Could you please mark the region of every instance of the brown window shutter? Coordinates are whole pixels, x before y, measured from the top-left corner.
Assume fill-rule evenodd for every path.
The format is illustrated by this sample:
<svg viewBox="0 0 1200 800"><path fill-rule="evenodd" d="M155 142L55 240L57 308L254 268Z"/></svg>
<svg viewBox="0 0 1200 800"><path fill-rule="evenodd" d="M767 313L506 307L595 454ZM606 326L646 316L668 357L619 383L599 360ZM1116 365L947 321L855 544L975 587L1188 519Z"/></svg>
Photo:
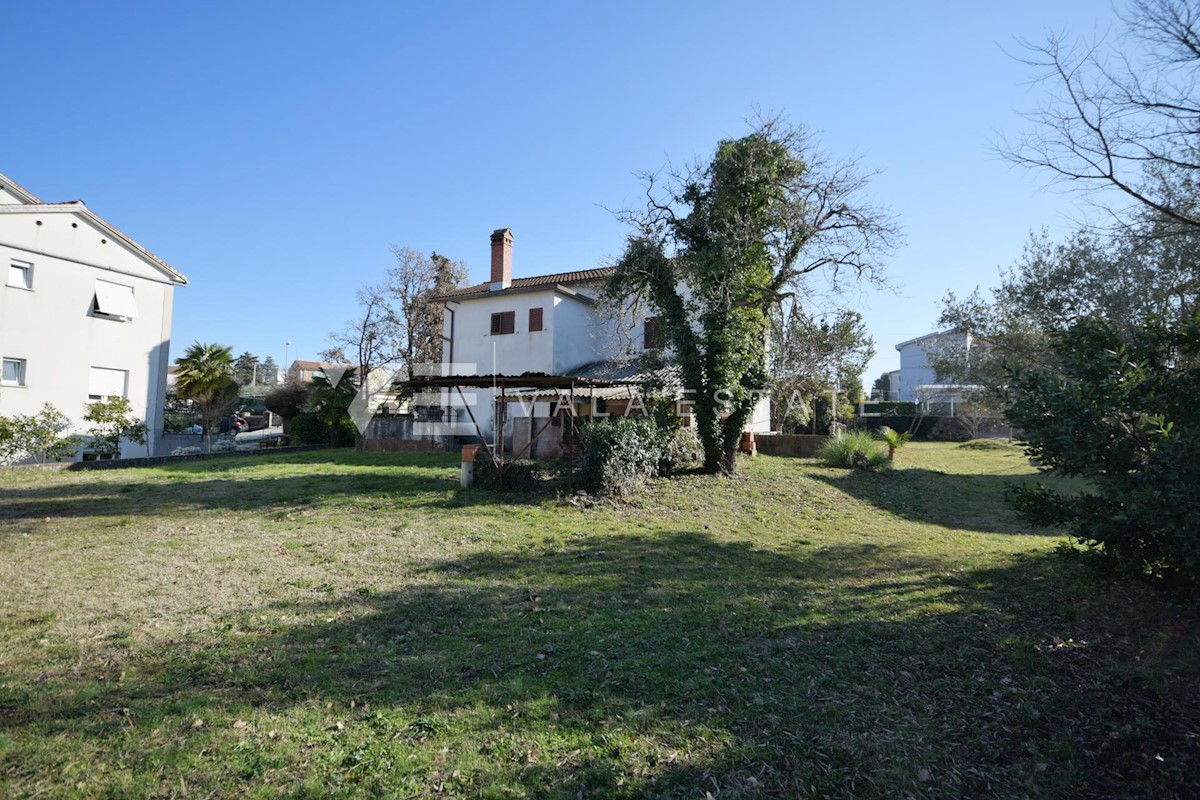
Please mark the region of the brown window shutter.
<svg viewBox="0 0 1200 800"><path fill-rule="evenodd" d="M510 311L506 312L502 312L502 320L501 333L506 334L513 334L515 331L515 311Z"/></svg>
<svg viewBox="0 0 1200 800"><path fill-rule="evenodd" d="M644 338L644 350L656 349L662 347L659 320L655 317L647 317L644 321L643 340Z"/></svg>
<svg viewBox="0 0 1200 800"><path fill-rule="evenodd" d="M528 330L531 332L543 331L543 309L540 307L529 309L529 323Z"/></svg>
<svg viewBox="0 0 1200 800"><path fill-rule="evenodd" d="M491 335L497 335L501 333L503 313L493 313L491 316Z"/></svg>

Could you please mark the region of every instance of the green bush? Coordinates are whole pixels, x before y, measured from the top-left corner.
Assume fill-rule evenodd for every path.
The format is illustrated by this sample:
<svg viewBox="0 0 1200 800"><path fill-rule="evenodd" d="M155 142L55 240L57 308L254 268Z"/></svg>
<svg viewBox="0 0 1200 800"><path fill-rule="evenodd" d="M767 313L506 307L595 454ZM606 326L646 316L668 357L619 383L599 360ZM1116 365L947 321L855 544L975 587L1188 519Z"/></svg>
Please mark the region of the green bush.
<svg viewBox="0 0 1200 800"><path fill-rule="evenodd" d="M671 469L675 447L675 432L662 426L651 417L628 416L607 420L587 422L580 426L583 453L578 477L584 489L595 495L629 497L645 479L663 474Z"/></svg>
<svg viewBox="0 0 1200 800"><path fill-rule="evenodd" d="M1009 421L1023 432L1027 453L1047 474L1079 480L1073 483L1010 488L1009 495L1026 518L1038 525L1060 526L1081 543L1101 550L1117 564L1137 573L1200 586L1200 410L1200 320L1199 316L1175 323L1155 319L1131 331L1121 331L1106 323L1084 320L1054 338L1054 350L1060 362L1057 369L1016 374L1011 384L1013 400L1006 413Z"/></svg>
<svg viewBox="0 0 1200 800"><path fill-rule="evenodd" d="M528 459L507 462L504 467L503 481L500 480L499 471L487 450L482 448L475 454L474 465L474 485L482 488L495 489L503 489L507 491L532 491L540 487L545 476L544 472L535 461Z"/></svg>
<svg viewBox="0 0 1200 800"><path fill-rule="evenodd" d="M296 446L327 445L338 447L354 446L357 430L352 420L347 417L342 417L337 420L337 429L332 438L329 426L313 412L302 412L292 419L289 428L289 444Z"/></svg>
<svg viewBox="0 0 1200 800"><path fill-rule="evenodd" d="M889 462L887 455L879 449L878 444L870 432L863 431L852 431L829 439L817 453L817 457L825 466L840 468L854 468L868 470L885 468Z"/></svg>

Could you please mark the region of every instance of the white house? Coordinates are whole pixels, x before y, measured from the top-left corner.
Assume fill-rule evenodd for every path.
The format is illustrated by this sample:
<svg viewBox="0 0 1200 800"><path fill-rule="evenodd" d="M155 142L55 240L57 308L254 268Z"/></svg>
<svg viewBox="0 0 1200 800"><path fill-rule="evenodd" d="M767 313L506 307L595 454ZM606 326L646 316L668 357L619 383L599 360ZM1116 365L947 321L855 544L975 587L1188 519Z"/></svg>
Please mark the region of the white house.
<svg viewBox="0 0 1200 800"><path fill-rule="evenodd" d="M599 296L612 271L606 267L521 278L512 277L513 238L511 229L497 229L491 236L491 281L444 294L442 375L496 375L514 378L510 385L519 386L516 377L529 373L567 378L593 376L599 363L628 357L629 353L662 347L654 317L621 320L599 305ZM551 401L518 406L506 414L496 401L500 392L478 387L463 391L479 429L489 440L495 436L497 418L501 418L507 435L512 435L512 417L527 416L526 430L553 415ZM769 431L769 404L764 396L748 427L752 431ZM466 422L464 404L453 391L443 403L450 406L458 423Z"/></svg>
<svg viewBox="0 0 1200 800"><path fill-rule="evenodd" d="M0 265L6 269L6 281L0 288L0 356L4 360L0 387L0 415L34 414L48 403L78 422L88 401L120 395L130 401L134 414L145 421L152 437L146 447L126 446L121 453L127 457L150 454L163 428L161 417L167 380L173 289L187 283L186 277L89 210L83 202L45 203L0 173Z"/></svg>
<svg viewBox="0 0 1200 800"><path fill-rule="evenodd" d="M930 400L935 397L954 395L958 389L968 388L944 384L929 363L929 356L945 349L962 350L968 358L975 343L970 333L956 330L931 333L897 344L896 348L900 354L900 370L890 373L892 395L885 399L914 402Z"/></svg>

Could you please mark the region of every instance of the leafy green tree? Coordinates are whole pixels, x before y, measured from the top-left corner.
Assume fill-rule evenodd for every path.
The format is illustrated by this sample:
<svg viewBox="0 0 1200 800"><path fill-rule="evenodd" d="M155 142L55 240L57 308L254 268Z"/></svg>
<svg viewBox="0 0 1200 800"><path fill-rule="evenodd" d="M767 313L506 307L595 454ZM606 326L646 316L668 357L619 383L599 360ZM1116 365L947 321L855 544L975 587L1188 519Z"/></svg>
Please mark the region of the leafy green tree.
<svg viewBox="0 0 1200 800"><path fill-rule="evenodd" d="M120 458L120 448L122 439L141 445L146 445L148 430L144 422L133 415L131 406L128 400L122 397L110 397L87 404L83 420L91 424L86 433L91 439L91 447L95 452L115 458Z"/></svg>
<svg viewBox="0 0 1200 800"><path fill-rule="evenodd" d="M269 386L276 386L279 380L279 368L272 356L267 356L263 361L259 369L260 383Z"/></svg>
<svg viewBox="0 0 1200 800"><path fill-rule="evenodd" d="M234 379L240 386L251 386L262 382L260 378L260 363L258 357L247 351L236 358L234 362Z"/></svg>
<svg viewBox="0 0 1200 800"><path fill-rule="evenodd" d="M38 413L31 415L18 415L0 422L0 453L9 464L30 457L38 463L44 464L49 460L60 461L74 456L82 443L78 436L66 434L71 424L69 419L51 404L47 403Z"/></svg>
<svg viewBox="0 0 1200 800"><path fill-rule="evenodd" d="M741 432L768 378L767 347L772 317L781 302L793 296L805 277L823 270L833 279L847 271L870 278L879 276L879 258L895 242L896 230L887 215L858 201L866 182L853 163L832 164L814 150L804 130L770 118L740 139L720 141L710 161L670 177L663 190L647 175L647 208L622 215L633 229L605 293L607 302L631 315L647 301L693 395L699 435L704 448L704 469L709 472L734 472Z"/></svg>
<svg viewBox="0 0 1200 800"><path fill-rule="evenodd" d="M307 408L310 391L309 387L298 382L289 382L273 390L264 397L264 404L267 410L280 416L283 420L284 433L289 435L291 422L296 418Z"/></svg>
<svg viewBox="0 0 1200 800"><path fill-rule="evenodd" d="M872 396L882 401L889 401L894 399L892 394L893 390L891 386L891 376L889 372L884 372L874 382L872 386Z"/></svg>
<svg viewBox="0 0 1200 800"><path fill-rule="evenodd" d="M812 411L819 404L832 410L833 404L824 402L833 393L838 394L838 409L851 410L861 392L860 375L874 354L874 344L859 313L847 310L818 317L810 316L796 303L783 304L773 323L770 351L771 420L773 430L796 429L810 420Z"/></svg>
<svg viewBox="0 0 1200 800"><path fill-rule="evenodd" d="M233 377L234 368L231 347L215 344L203 344L196 342L186 350L184 356L175 361L178 367L176 393L181 397L191 400L199 407L208 451L212 450L212 432L219 424L221 419L230 409L238 396L238 386Z"/></svg>
<svg viewBox="0 0 1200 800"><path fill-rule="evenodd" d="M23 455L19 448L16 426L11 418L0 416L0 463L11 465Z"/></svg>
<svg viewBox="0 0 1200 800"><path fill-rule="evenodd" d="M1194 584L1200 582L1200 407L1200 314L1177 324L1154 318L1133 331L1121 331L1109 322L1085 319L1053 338L1062 363L1056 371L1030 370L1016 374L1008 419L1023 432L1028 451L1046 473L1084 480L1064 489L1062 485L1016 488L1010 492L1019 509L1035 524L1060 526L1084 544L1096 547L1127 567L1158 577L1170 577Z"/></svg>

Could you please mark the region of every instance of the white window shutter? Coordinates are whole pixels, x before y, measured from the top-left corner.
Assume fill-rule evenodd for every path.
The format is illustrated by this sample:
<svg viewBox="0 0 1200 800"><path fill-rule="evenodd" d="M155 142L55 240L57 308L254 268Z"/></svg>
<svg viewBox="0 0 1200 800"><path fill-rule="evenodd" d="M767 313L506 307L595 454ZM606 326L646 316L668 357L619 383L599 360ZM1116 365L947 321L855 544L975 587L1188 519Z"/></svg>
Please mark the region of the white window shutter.
<svg viewBox="0 0 1200 800"><path fill-rule="evenodd" d="M136 306L132 287L116 284L101 280L97 280L96 284L95 295L96 312L104 315L129 319L136 317Z"/></svg>

